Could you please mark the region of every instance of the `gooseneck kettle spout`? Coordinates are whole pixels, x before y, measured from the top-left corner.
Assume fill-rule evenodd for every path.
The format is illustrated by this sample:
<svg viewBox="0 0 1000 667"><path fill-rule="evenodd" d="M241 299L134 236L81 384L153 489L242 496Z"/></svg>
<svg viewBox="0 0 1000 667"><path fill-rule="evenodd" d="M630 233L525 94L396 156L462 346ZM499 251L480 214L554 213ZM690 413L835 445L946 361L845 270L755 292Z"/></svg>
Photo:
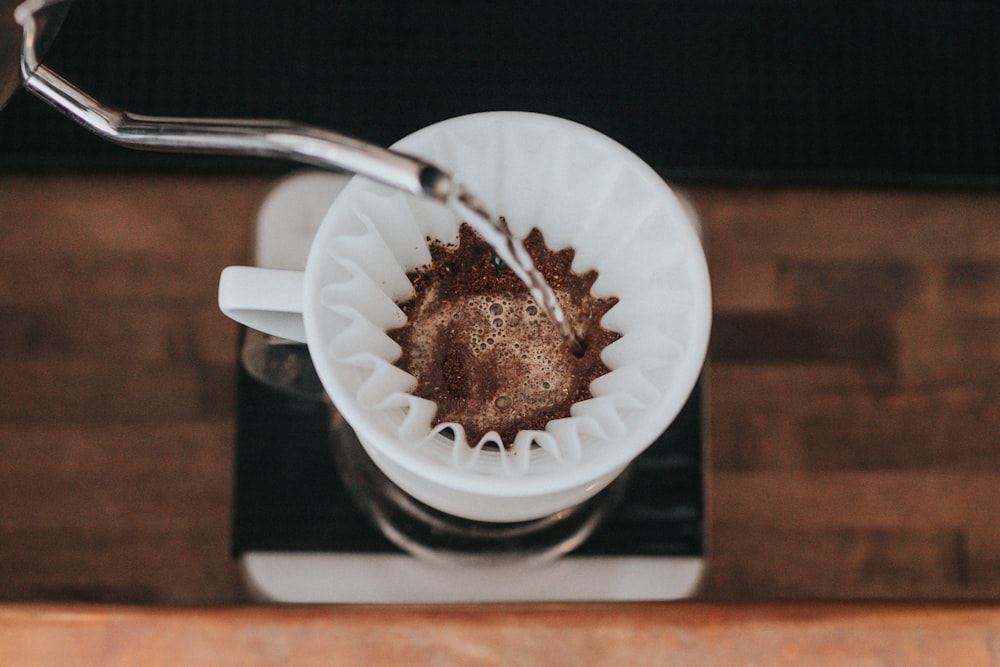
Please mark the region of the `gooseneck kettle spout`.
<svg viewBox="0 0 1000 667"><path fill-rule="evenodd" d="M411 194L444 202L455 197L457 189L451 175L426 161L321 128L285 121L220 119L197 119L149 116L130 113L101 103L39 62L45 47L54 34L68 5L68 0L27 0L12 10L13 2L0 0L0 9L4 14L0 24L0 108L20 85L96 134L123 146L156 151L223 154L285 159L323 168L358 174Z"/></svg>
<svg viewBox="0 0 1000 667"><path fill-rule="evenodd" d="M448 173L427 161L323 129L285 121L174 118L137 115L101 103L40 63L41 47L65 10L67 0L27 0L15 8L12 16L23 29L19 66L24 87L93 132L113 142L130 147L160 151L227 154L287 159L322 168L352 172L413 195L436 200L464 219L493 247L495 253L528 287L533 297L559 330L574 354L582 353L582 338L565 315L554 291L541 274L521 241L514 237L504 220L490 215L480 200ZM11 23L9 17L0 18L0 38L9 42ZM1 72L9 72L11 63L0 62ZM9 9L10 0L0 0ZM48 13L56 9L56 20Z"/></svg>

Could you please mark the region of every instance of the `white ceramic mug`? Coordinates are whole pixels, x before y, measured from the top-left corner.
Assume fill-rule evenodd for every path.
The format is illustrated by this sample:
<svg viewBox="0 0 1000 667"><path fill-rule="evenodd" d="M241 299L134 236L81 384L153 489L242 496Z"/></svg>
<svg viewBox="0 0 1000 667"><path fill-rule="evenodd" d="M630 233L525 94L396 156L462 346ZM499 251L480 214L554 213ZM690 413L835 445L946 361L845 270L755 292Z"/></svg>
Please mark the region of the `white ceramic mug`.
<svg viewBox="0 0 1000 667"><path fill-rule="evenodd" d="M413 199L363 178L354 178L332 204L314 238L304 272L229 266L220 279L220 307L228 316L254 329L306 343L324 388L376 464L399 486L421 501L444 512L473 520L508 522L543 517L575 505L600 491L669 426L693 389L705 360L711 319L709 278L700 240L690 211L646 163L606 136L567 120L523 112L492 112L459 117L425 128L396 143L392 148L430 160L455 174L520 236L538 226L551 248L574 247L574 271L599 270L594 295L619 297L619 302L605 317L605 325L624 334L601 355L611 372L590 385L595 399L574 405L571 418L551 422L531 447L511 452L458 445L433 429L433 405L408 394L414 379L391 365L400 351L384 332L406 322L396 304L410 296L412 287L405 274L428 260L427 238L454 241L460 221L443 206Z"/></svg>

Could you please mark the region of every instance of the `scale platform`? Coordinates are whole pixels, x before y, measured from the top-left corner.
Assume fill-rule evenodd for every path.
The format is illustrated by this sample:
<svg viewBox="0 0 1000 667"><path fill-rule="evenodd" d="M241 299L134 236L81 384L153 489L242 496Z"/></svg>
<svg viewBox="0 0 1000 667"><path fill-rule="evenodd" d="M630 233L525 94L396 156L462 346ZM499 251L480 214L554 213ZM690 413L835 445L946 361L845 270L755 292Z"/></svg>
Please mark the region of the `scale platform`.
<svg viewBox="0 0 1000 667"><path fill-rule="evenodd" d="M334 410L327 402L298 398L258 382L241 367L238 389L233 548L249 587L262 600L297 603L430 603L546 601L659 600L686 598L696 591L704 568L703 432L702 383L698 384L676 420L628 469L614 505L592 534L569 554L547 563L505 562L503 558L472 564L443 564L414 557L391 542L361 510L341 480L334 456L337 434L330 429ZM260 267L302 269L313 235L330 203L347 181L346 177L316 171L288 176L272 190L261 206L257 228L255 261Z"/></svg>

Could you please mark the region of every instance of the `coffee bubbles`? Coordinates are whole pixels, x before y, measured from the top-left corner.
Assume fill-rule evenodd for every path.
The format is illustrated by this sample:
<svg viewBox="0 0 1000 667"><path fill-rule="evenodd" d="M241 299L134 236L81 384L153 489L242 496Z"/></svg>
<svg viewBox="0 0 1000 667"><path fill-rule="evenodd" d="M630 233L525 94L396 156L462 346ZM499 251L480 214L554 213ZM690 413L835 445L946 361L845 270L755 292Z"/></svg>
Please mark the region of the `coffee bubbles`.
<svg viewBox="0 0 1000 667"><path fill-rule="evenodd" d="M574 275L568 268L572 260L572 250L549 251L536 231L525 241L537 265L551 282L571 321L585 325L581 333L588 347L581 358L572 353L563 336L509 269L482 260L485 243L464 227L458 246L431 243L432 262L412 276L415 292L413 299L401 305L409 320L406 326L388 333L404 349L397 365L418 379L414 394L438 403L436 423L451 422L462 424L473 447L487 432L496 431L508 447L519 430L542 430L550 420L568 416L572 403L589 398L589 382L607 372L599 356L602 349L619 335L599 327L600 318L615 302L593 298L589 292L597 274Z"/></svg>

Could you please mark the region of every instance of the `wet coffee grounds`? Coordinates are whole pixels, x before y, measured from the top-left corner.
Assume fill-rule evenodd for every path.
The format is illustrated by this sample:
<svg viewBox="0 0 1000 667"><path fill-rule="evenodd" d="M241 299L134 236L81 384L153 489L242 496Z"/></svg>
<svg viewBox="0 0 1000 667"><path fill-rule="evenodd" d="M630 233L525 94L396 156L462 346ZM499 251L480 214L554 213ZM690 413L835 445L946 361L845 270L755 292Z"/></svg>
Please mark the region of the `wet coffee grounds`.
<svg viewBox="0 0 1000 667"><path fill-rule="evenodd" d="M520 430L543 430L550 420L569 417L571 404L591 398L590 382L609 371L599 357L604 348L621 335L602 326L601 318L618 300L594 298L589 291L599 275L594 270L581 274L572 272L573 249L549 250L540 231L534 228L524 242L536 266L554 290L567 317L584 342L583 356L574 355L554 324L536 304L525 285L501 262L497 261L489 245L468 225L462 224L457 245L430 241L431 262L408 275L414 287L414 296L399 306L409 319L405 325L387 333L403 350L395 365L418 379L413 393L438 405L434 425L452 421L464 426L470 446L475 446L489 431L496 431L508 449Z"/></svg>

